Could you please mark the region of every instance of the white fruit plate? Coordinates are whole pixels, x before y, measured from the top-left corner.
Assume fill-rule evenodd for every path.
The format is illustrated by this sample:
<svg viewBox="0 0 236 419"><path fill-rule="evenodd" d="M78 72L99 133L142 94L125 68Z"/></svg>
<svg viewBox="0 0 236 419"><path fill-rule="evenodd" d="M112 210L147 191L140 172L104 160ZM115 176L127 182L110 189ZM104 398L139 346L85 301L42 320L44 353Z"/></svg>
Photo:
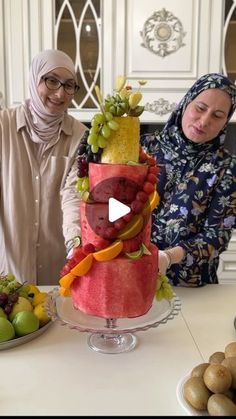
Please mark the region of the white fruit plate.
<svg viewBox="0 0 236 419"><path fill-rule="evenodd" d="M182 408L183 408L188 415L193 416L209 416L208 412L206 410L202 411L197 410L190 405L185 399L183 393L183 387L185 383L190 377L190 373L185 376L179 381L177 386L176 393L177 399Z"/></svg>
<svg viewBox="0 0 236 419"><path fill-rule="evenodd" d="M8 341L0 343L0 350L4 350L9 349L28 342L36 338L46 331L51 325L53 321L49 321L48 323L40 328L36 331L24 336L12 339Z"/></svg>

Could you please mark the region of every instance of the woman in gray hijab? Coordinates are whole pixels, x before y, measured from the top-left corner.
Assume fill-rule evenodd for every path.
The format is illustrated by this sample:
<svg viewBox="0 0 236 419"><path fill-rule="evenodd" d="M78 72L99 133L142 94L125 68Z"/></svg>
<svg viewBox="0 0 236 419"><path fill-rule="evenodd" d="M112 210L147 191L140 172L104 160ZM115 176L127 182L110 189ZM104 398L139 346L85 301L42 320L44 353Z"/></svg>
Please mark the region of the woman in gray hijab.
<svg viewBox="0 0 236 419"><path fill-rule="evenodd" d="M87 128L80 122L67 113L68 108L78 88L74 64L70 58L64 52L57 50L46 50L34 57L31 65L29 79L29 99L16 108L1 110L0 115L0 245L1 250L0 267L0 274L11 272L19 282L28 282L41 285L58 283L59 273L66 260L67 248L74 238L80 234L79 219L79 196L75 189L77 170L76 156L79 144Z"/></svg>

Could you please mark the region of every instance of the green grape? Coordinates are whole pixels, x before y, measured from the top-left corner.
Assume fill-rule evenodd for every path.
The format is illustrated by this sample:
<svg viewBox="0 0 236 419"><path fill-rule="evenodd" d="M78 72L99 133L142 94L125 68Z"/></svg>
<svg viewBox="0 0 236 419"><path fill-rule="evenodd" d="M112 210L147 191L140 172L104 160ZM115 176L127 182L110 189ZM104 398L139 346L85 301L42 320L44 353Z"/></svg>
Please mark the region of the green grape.
<svg viewBox="0 0 236 419"><path fill-rule="evenodd" d="M83 179L85 178L82 178L78 177L76 183L76 191L78 192L82 191L82 187Z"/></svg>
<svg viewBox="0 0 236 419"><path fill-rule="evenodd" d="M77 180L76 184L78 188L80 188L83 182L84 177L83 179L83 177L78 177Z"/></svg>
<svg viewBox="0 0 236 419"><path fill-rule="evenodd" d="M111 112L107 112L106 111L105 116L106 121L111 121L113 118L113 116Z"/></svg>
<svg viewBox="0 0 236 419"><path fill-rule="evenodd" d="M88 177L84 177L83 180L81 187L82 191L88 191L89 189L89 179Z"/></svg>
<svg viewBox="0 0 236 419"><path fill-rule="evenodd" d="M103 137L108 138L110 137L111 133L111 131L108 125L106 123L102 128L101 133Z"/></svg>
<svg viewBox="0 0 236 419"><path fill-rule="evenodd" d="M99 135L98 138L98 144L99 148L105 148L107 144L107 139L105 138L101 135Z"/></svg>
<svg viewBox="0 0 236 419"><path fill-rule="evenodd" d="M95 120L95 119L94 117L91 121L91 127L99 127L100 124Z"/></svg>
<svg viewBox="0 0 236 419"><path fill-rule="evenodd" d="M93 152L94 154L98 152L99 148L98 145L92 144L91 147L92 154Z"/></svg>
<svg viewBox="0 0 236 419"><path fill-rule="evenodd" d="M163 295L163 291L161 287L156 293L156 299L159 301L163 299L164 298Z"/></svg>
<svg viewBox="0 0 236 419"><path fill-rule="evenodd" d="M98 114L95 114L93 120L97 122L98 126L100 124L103 124L104 123L106 119L104 115L100 113L96 113Z"/></svg>
<svg viewBox="0 0 236 419"><path fill-rule="evenodd" d="M26 284L23 284L23 285L19 287L17 291L19 295L19 296L27 298L28 296L28 294L30 290L30 286Z"/></svg>
<svg viewBox="0 0 236 419"><path fill-rule="evenodd" d="M8 273L7 276L7 280L10 281L14 281L15 280L15 276L11 273Z"/></svg>
<svg viewBox="0 0 236 419"><path fill-rule="evenodd" d="M118 130L119 126L119 125L116 121L112 120L111 120L107 123L109 127L109 128L115 131Z"/></svg>
<svg viewBox="0 0 236 419"><path fill-rule="evenodd" d="M93 126L89 131L89 134L94 135L92 134L97 134L99 130L99 126L95 126L97 125Z"/></svg>
<svg viewBox="0 0 236 419"><path fill-rule="evenodd" d="M162 299L170 300L172 299L174 295L171 285L169 284L169 280L167 276L159 272L158 277L159 284L159 288L156 293L156 298L159 302Z"/></svg>
<svg viewBox="0 0 236 419"><path fill-rule="evenodd" d="M87 143L92 146L93 145L97 145L97 134L91 134L88 136Z"/></svg>
<svg viewBox="0 0 236 419"><path fill-rule="evenodd" d="M169 287L163 288L163 298L168 299L166 300L171 300L173 296L173 292L170 286Z"/></svg>

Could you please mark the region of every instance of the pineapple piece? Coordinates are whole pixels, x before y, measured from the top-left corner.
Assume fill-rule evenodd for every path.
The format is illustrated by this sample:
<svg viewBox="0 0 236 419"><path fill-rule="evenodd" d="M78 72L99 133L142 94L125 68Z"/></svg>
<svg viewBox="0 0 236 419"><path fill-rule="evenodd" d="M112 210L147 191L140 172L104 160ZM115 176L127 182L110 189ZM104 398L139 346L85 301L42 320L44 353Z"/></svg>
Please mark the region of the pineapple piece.
<svg viewBox="0 0 236 419"><path fill-rule="evenodd" d="M139 151L140 129L140 121L138 117L129 117L114 117L114 119L119 125L118 131L113 131L110 137L108 138L106 147L104 149L101 156L101 163L120 164L125 164L130 161L138 163L139 161Z"/></svg>

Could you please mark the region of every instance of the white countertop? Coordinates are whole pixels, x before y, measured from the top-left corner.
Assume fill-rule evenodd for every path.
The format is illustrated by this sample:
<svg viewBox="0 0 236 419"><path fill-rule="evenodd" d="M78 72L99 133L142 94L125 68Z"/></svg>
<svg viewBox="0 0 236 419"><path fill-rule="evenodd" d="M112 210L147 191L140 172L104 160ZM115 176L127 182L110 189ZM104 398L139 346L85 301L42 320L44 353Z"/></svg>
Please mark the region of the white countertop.
<svg viewBox="0 0 236 419"><path fill-rule="evenodd" d="M236 285L208 285L199 289L176 288L175 292L180 298L183 310L172 320L155 328L135 333L139 343L132 351L114 355L98 353L89 348L87 343L88 333L73 330L56 322L39 337L25 344L0 352L0 416L9 415L90 416L142 415L151 416L180 416L187 415L176 399L176 388L179 381L196 365L207 360L210 354L216 351L222 351L227 343L236 340L236 335L233 322L236 311ZM48 290L53 287L41 287Z"/></svg>

